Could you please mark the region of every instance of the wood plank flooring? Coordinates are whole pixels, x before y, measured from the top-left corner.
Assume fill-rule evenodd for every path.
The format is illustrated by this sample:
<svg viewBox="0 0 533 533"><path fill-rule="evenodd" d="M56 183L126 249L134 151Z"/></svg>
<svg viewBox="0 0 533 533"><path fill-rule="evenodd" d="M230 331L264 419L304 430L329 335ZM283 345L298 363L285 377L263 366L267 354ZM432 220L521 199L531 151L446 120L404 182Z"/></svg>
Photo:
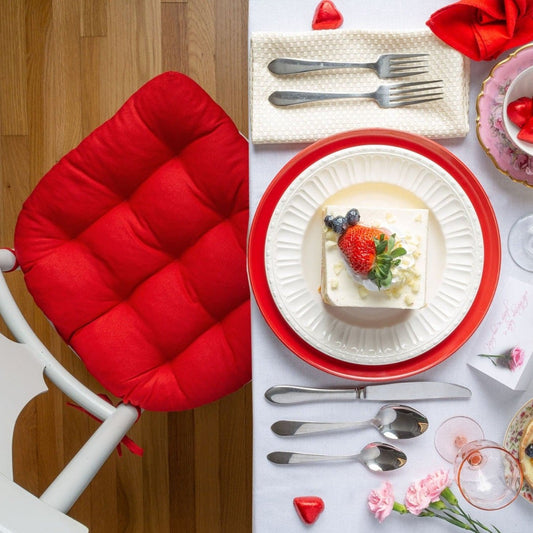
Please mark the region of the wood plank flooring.
<svg viewBox="0 0 533 533"><path fill-rule="evenodd" d="M0 246L12 246L16 216L25 198L45 172L86 135L114 113L129 95L152 77L166 70L180 70L195 79L229 114L243 133L247 134L247 0L0 0ZM251 532L251 385L215 403L184 413L145 413L129 434L146 451L142 459L126 451L121 458L114 454L69 513L90 528L91 533L139 532L236 533ZM14 438L15 480L32 492L40 494L96 427L96 423L84 414L65 405L66 398L51 386L51 391L30 403L19 419ZM104 392L59 338L25 291L20 272L9 274L8 281L25 316L43 341L70 371L97 392Z"/></svg>

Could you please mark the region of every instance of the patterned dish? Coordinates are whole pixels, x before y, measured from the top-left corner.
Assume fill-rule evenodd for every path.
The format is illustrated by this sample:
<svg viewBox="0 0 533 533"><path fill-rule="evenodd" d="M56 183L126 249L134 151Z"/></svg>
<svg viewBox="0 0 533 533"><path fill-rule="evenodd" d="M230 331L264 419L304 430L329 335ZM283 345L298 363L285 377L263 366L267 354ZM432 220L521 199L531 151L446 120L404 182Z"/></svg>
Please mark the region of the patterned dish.
<svg viewBox="0 0 533 533"><path fill-rule="evenodd" d="M519 409L509 424L503 442L503 446L513 454L517 459L520 441L525 428L533 418L533 399L530 399ZM520 493L522 497L531 503L533 503L533 489L525 481Z"/></svg>
<svg viewBox="0 0 533 533"><path fill-rule="evenodd" d="M533 186L533 159L512 143L507 134L503 122L503 102L505 94L512 80L521 72L533 64L533 44L528 44L511 54L504 60L495 65L482 85L482 89L477 99L477 135L480 143L497 168L511 179L527 186Z"/></svg>

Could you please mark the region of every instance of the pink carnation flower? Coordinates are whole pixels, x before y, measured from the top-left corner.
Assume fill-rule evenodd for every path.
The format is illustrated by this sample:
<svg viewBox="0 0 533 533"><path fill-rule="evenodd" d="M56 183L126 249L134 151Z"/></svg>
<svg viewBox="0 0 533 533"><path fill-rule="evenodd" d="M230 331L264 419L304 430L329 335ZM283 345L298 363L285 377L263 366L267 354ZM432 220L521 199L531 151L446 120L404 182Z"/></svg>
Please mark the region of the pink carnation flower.
<svg viewBox="0 0 533 533"><path fill-rule="evenodd" d="M422 486L426 491L427 495L432 503L438 501L443 490L448 487L452 484L452 480L449 475L448 471L441 469L429 475L421 481Z"/></svg>
<svg viewBox="0 0 533 533"><path fill-rule="evenodd" d="M392 510L394 505L394 497L392 484L386 480L379 489L375 489L371 491L368 497L368 505L370 510L375 516L380 523L388 517Z"/></svg>
<svg viewBox="0 0 533 533"><path fill-rule="evenodd" d="M449 488L453 480L445 469L440 469L413 483L408 487L405 498L405 505L395 502L391 482L384 482L379 489L371 491L368 497L368 505L370 510L381 524L393 510L401 514L409 513L414 515L428 517L437 517L465 530L472 531L484 531L492 533L493 529L485 526L472 518L462 510L455 496ZM494 533L500 532L494 527Z"/></svg>
<svg viewBox="0 0 533 533"><path fill-rule="evenodd" d="M408 487L405 498L405 505L409 512L415 515L418 515L427 508L432 501L427 489L425 479L414 482Z"/></svg>

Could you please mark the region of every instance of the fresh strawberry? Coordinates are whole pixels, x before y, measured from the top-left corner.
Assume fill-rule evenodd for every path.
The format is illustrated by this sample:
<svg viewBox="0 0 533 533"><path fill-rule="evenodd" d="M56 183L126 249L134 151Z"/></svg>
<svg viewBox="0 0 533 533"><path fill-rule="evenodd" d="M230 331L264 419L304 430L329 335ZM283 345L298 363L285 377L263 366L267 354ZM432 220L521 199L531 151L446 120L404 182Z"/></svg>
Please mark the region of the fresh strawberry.
<svg viewBox="0 0 533 533"><path fill-rule="evenodd" d="M316 496L303 496L293 498L293 503L298 515L301 519L301 520L307 524L311 524L315 522L320 514L324 509L324 502L320 497Z"/></svg>
<svg viewBox="0 0 533 533"><path fill-rule="evenodd" d="M315 30L330 29L335 29L341 26L343 22L343 17L334 4L334 3L328 0L324 0L320 2L315 11L312 23L312 28Z"/></svg>
<svg viewBox="0 0 533 533"><path fill-rule="evenodd" d="M522 97L515 100L508 104L507 109L507 114L510 120L520 128L522 128L526 123L533 115L533 99L528 97Z"/></svg>
<svg viewBox="0 0 533 533"><path fill-rule="evenodd" d="M367 276L374 265L376 257L376 246L374 239L379 240L383 234L383 231L376 228L364 226L358 225L348 227L344 233L339 236L338 241L338 245L341 251L355 273Z"/></svg>
<svg viewBox="0 0 533 533"><path fill-rule="evenodd" d="M355 208L347 212L346 217L326 217L324 221L326 226L339 233L338 245L341 252L352 269L355 273L366 277L375 283L378 288L388 288L392 281L392 269L400 263L400 257L406 253L405 249L396 245L395 234L387 235L380 229L359 224L359 213Z"/></svg>
<svg viewBox="0 0 533 533"><path fill-rule="evenodd" d="M533 117L530 117L526 122L521 128L517 135L518 139L529 143L533 143Z"/></svg>

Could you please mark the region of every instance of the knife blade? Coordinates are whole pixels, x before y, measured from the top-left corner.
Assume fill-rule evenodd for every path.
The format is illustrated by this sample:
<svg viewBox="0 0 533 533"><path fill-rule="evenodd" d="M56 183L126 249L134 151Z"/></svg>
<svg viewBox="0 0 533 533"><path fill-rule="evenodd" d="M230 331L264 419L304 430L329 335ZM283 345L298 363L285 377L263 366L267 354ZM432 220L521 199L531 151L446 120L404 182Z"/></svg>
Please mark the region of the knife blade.
<svg viewBox="0 0 533 533"><path fill-rule="evenodd" d="M289 385L279 385L269 388L265 393L266 399L272 403L279 404L296 404L317 401L333 401L356 400L379 401L409 401L418 400L471 398L471 391L466 387L451 383L423 381L411 381L360 386L349 388L317 388Z"/></svg>

